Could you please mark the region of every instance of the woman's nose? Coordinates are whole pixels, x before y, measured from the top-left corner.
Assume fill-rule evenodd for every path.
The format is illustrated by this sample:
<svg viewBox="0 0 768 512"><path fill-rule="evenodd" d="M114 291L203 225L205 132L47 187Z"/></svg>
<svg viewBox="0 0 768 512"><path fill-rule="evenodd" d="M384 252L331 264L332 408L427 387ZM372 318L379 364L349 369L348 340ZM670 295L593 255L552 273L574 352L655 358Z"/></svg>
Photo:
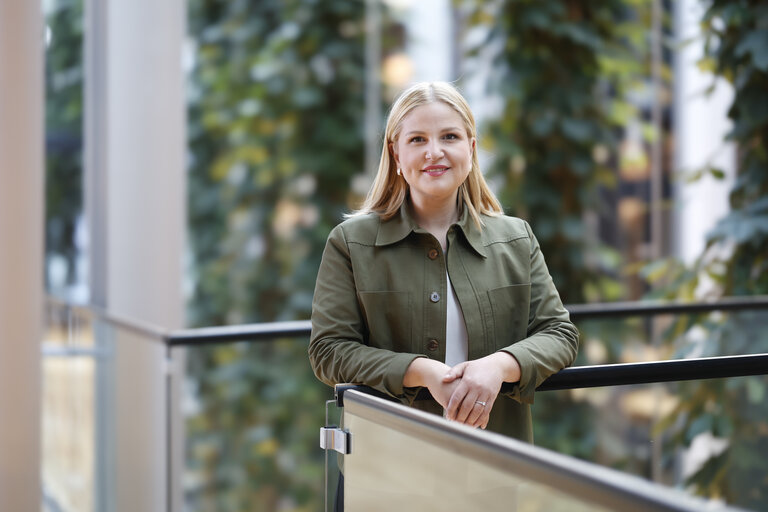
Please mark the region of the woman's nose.
<svg viewBox="0 0 768 512"><path fill-rule="evenodd" d="M439 147L435 145L427 149L425 156L426 156L426 159L430 160L434 160L439 159L443 157L443 151Z"/></svg>

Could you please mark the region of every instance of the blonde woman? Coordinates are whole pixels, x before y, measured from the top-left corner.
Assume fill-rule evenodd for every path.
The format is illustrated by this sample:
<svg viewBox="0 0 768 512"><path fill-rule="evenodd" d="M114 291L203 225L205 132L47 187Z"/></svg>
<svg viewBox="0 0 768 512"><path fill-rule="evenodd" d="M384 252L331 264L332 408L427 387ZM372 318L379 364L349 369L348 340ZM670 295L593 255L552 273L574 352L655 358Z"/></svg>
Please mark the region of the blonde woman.
<svg viewBox="0 0 768 512"><path fill-rule="evenodd" d="M479 169L475 120L466 101L452 85L438 82L416 84L398 96L389 113L378 173L363 206L330 232L318 275L313 303L310 360L316 376L330 386L340 382L366 384L415 407L442 415L451 420L533 442L530 407L536 387L549 376L572 363L577 352L578 336L548 272L536 238L525 221L506 216ZM421 387L427 387L434 400L413 401ZM511 392L499 397L502 382L514 383Z"/></svg>

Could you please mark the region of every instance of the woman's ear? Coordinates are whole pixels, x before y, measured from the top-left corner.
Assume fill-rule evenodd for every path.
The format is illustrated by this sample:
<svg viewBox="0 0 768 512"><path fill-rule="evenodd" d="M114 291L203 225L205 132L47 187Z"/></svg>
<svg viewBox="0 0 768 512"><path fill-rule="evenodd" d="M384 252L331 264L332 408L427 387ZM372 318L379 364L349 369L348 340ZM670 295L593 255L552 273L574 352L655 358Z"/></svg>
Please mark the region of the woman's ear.
<svg viewBox="0 0 768 512"><path fill-rule="evenodd" d="M394 143L389 143L388 148L389 146L390 153L397 167L399 167L400 166L399 161L399 156L396 150L396 147Z"/></svg>

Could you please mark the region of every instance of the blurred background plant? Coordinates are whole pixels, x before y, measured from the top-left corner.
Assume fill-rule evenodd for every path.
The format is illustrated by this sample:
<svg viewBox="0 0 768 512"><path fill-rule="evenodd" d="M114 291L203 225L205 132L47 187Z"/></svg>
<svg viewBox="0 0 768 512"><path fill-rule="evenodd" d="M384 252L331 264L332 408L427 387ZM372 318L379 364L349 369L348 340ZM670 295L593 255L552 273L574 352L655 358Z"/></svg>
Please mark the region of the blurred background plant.
<svg viewBox="0 0 768 512"><path fill-rule="evenodd" d="M757 1L733 2L717 0L709 2L702 23L705 36L705 54L699 66L731 82L735 93L728 115L733 124L728 138L738 146L736 178L729 194L730 210L708 234L705 249L691 266L674 260L662 260L646 267L649 280L658 284L651 296L682 300L730 296L768 294L768 101L768 5ZM765 509L768 504L768 461L759 454L768 453L768 378L751 377L724 381L681 383L677 390L678 404L657 430L670 429L669 444L677 446L689 446L712 435L720 441L720 448L687 478L698 493L756 510ZM738 315L714 315L681 317L667 330L666 339L674 342L678 357L759 353L768 352L768 326L763 315L754 313ZM695 179L707 174L723 179L723 170L705 167Z"/></svg>
<svg viewBox="0 0 768 512"><path fill-rule="evenodd" d="M483 142L494 158L487 173L498 189L499 198L509 214L525 218L531 222L564 303L625 299L627 291L620 277L622 260L618 248L596 238L588 223L613 218L616 205L603 198L615 192L620 177L615 168L619 159L619 142L631 117L638 118L638 107L626 100L626 89L640 80L646 70L638 57L648 44L640 35L648 30L640 15L642 5L622 1L600 2L577 2L563 0L544 2L473 2L467 25L485 27L488 36L469 52L471 56L496 47L488 84L488 94L496 96L501 106L498 115L486 123ZM548 393L537 396L536 419L537 444L592 460L596 444L591 418L595 411L588 403L567 393ZM591 332L585 335L619 345L623 342L621 323L600 322L580 326L601 330L600 337ZM611 352L618 353L621 347L610 347Z"/></svg>
<svg viewBox="0 0 768 512"><path fill-rule="evenodd" d="M83 83L83 7L81 1L72 0L51 3L46 14L47 25L46 36L45 108L46 116L46 208L45 223L46 269L45 275L46 288L50 293L62 294L65 289L75 286L78 281L78 265L81 248L77 235L78 225L82 218L83 202L82 194L83 180L83 103L82 99Z"/></svg>
<svg viewBox="0 0 768 512"><path fill-rule="evenodd" d="M194 325L216 325L298 319L309 317L314 282L325 238L347 207L350 181L363 167L365 144L362 127L365 87L364 2L323 3L292 1L231 2L218 0L191 0L189 4L189 31L193 36L193 66L190 75L189 118L190 159L189 200L193 290L189 313ZM322 492L322 452L317 447L317 430L324 420L323 402L331 395L310 373L304 341L284 340L273 343L237 344L221 347L188 349L188 374L197 407L187 423L187 469L192 483L185 491L188 506L198 510L289 509L316 509Z"/></svg>

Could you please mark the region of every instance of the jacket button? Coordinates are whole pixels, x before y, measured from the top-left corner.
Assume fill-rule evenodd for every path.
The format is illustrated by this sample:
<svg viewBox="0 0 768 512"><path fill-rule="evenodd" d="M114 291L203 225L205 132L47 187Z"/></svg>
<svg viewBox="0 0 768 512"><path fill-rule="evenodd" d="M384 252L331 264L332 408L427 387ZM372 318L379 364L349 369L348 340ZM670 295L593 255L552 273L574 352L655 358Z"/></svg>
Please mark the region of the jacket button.
<svg viewBox="0 0 768 512"><path fill-rule="evenodd" d="M437 250L433 248L428 251L428 258L432 260L435 260L438 256L439 254Z"/></svg>
<svg viewBox="0 0 768 512"><path fill-rule="evenodd" d="M439 293L435 291L436 292L432 292L430 296L430 301L434 303L435 303L439 302L440 298L440 297Z"/></svg>
<svg viewBox="0 0 768 512"><path fill-rule="evenodd" d="M439 342L435 339L430 339L427 344L427 348L429 351L433 351L437 350L439 346Z"/></svg>

